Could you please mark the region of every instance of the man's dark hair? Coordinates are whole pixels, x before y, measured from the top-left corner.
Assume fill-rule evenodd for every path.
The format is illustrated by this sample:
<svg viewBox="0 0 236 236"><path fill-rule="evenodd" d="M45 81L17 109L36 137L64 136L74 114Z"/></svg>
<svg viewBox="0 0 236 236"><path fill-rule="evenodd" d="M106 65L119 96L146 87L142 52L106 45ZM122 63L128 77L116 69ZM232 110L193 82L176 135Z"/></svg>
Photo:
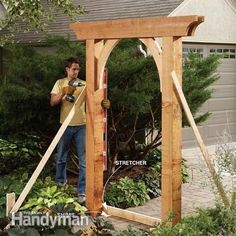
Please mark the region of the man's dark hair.
<svg viewBox="0 0 236 236"><path fill-rule="evenodd" d="M70 68L73 63L79 64L79 60L77 58L71 57L69 58L65 61L65 66L69 68Z"/></svg>

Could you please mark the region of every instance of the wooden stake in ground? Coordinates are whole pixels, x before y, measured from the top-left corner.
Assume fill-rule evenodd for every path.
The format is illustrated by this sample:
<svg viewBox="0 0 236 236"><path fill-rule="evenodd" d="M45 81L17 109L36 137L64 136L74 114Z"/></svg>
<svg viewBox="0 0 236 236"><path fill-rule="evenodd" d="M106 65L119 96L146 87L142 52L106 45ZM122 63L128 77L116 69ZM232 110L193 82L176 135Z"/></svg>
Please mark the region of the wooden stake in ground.
<svg viewBox="0 0 236 236"><path fill-rule="evenodd" d="M11 210L15 204L15 194L14 192L12 193L7 193L6 198L6 216L9 216L9 214Z"/></svg>
<svg viewBox="0 0 236 236"><path fill-rule="evenodd" d="M214 182L220 195L225 206L229 206L229 201L224 190L224 188L219 178L218 177L213 165L212 164L207 150L203 142L202 138L198 129L195 122L186 100L184 94L180 85L176 74L175 71L172 71L171 75L177 92L182 104L184 110L188 120L192 128L198 143L200 149L203 155L205 161L210 172Z"/></svg>

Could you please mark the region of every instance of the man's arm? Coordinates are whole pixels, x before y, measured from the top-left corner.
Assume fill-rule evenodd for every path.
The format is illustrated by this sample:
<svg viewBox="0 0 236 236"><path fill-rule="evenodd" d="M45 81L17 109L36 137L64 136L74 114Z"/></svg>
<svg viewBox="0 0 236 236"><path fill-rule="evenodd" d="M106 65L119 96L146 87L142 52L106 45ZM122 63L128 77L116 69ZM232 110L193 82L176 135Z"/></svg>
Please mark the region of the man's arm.
<svg viewBox="0 0 236 236"><path fill-rule="evenodd" d="M62 93L56 94L51 94L50 105L53 106L54 106L60 103L65 94L64 93L63 91Z"/></svg>

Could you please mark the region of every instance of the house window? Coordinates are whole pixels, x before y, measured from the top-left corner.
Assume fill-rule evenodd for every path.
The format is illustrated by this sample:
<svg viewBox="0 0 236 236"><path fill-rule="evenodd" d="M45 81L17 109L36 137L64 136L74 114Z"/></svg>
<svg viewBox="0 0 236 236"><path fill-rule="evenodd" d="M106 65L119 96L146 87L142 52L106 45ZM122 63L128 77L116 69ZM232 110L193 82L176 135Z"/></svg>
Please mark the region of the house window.
<svg viewBox="0 0 236 236"><path fill-rule="evenodd" d="M219 49L210 49L210 54L216 54L221 55L224 57L222 58L229 59L235 59L236 57L236 49L223 49L217 48Z"/></svg>
<svg viewBox="0 0 236 236"><path fill-rule="evenodd" d="M202 58L203 56L203 48L185 48L184 46L183 51L183 56L186 57L188 53L193 52L194 53L198 53Z"/></svg>

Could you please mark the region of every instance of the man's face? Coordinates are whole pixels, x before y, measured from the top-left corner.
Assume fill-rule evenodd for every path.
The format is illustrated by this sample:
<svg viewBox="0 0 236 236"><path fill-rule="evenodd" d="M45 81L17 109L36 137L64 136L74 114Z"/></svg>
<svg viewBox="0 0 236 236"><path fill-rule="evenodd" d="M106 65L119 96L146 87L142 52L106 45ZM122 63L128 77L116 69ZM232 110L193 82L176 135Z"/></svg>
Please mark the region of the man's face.
<svg viewBox="0 0 236 236"><path fill-rule="evenodd" d="M77 63L72 63L71 67L66 67L67 77L69 80L72 80L77 78L78 77L79 69L79 64Z"/></svg>

